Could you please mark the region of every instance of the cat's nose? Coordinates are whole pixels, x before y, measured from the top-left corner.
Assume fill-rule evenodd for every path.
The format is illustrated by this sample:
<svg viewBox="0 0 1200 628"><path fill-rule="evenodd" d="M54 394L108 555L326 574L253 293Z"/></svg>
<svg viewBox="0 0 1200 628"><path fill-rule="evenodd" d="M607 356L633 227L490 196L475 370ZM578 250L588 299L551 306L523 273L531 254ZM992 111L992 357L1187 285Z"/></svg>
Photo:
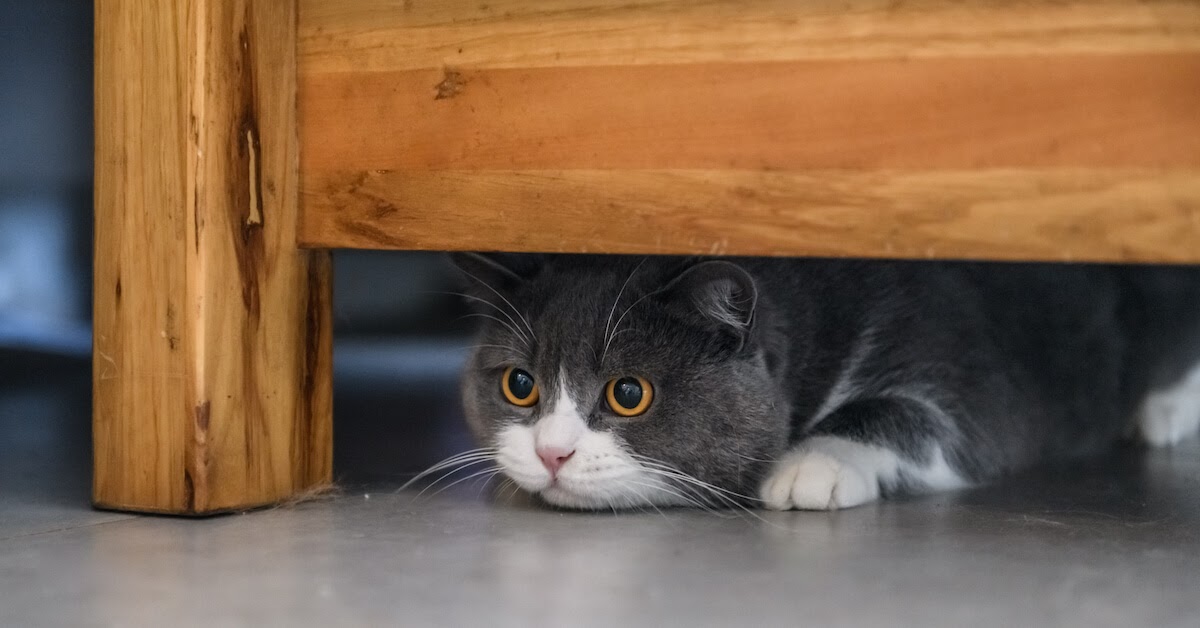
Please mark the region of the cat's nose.
<svg viewBox="0 0 1200 628"><path fill-rule="evenodd" d="M548 447L537 447L536 453L552 476L556 475L563 464L573 456L575 452L574 450L561 447L546 446Z"/></svg>

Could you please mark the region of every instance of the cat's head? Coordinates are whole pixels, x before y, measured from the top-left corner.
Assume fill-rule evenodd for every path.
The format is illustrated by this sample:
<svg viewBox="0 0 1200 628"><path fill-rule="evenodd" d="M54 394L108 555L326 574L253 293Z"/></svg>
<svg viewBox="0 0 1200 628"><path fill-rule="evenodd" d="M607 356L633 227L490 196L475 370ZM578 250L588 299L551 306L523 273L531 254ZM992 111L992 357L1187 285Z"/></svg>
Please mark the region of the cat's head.
<svg viewBox="0 0 1200 628"><path fill-rule="evenodd" d="M576 508L613 508L700 503L719 505L735 494L754 496L768 461L777 455L787 439L789 406L777 382L784 357L751 275L735 263L658 257L586 256L489 256L456 253L453 260L470 280L469 298L483 322L463 378L463 401L469 424L483 446L493 448L502 471L524 489L555 505Z"/></svg>

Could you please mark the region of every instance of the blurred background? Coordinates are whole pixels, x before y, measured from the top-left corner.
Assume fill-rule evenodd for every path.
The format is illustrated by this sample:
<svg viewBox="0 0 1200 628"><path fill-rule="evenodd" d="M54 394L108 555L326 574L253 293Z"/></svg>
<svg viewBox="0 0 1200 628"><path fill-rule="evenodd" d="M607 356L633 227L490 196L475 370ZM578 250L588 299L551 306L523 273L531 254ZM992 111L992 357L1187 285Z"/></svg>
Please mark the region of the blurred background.
<svg viewBox="0 0 1200 628"><path fill-rule="evenodd" d="M90 394L92 191L92 0L40 0L36 2L0 2L0 314L0 495L7 500L56 500L77 505L90 493ZM468 446L457 395L457 375L470 329L460 298L446 292L456 290L457 280L442 254L343 252L336 253L335 341L335 478L347 484L396 479Z"/></svg>

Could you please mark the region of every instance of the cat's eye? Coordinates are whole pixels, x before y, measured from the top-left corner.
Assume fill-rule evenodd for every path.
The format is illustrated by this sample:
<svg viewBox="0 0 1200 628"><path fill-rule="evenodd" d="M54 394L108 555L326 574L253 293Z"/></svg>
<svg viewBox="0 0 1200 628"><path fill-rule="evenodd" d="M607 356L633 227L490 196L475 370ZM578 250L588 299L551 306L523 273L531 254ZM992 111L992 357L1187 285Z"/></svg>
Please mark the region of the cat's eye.
<svg viewBox="0 0 1200 628"><path fill-rule="evenodd" d="M537 403L539 396L538 386L532 375L526 371L515 367L508 367L503 374L501 384L503 394L510 403L522 407L529 407Z"/></svg>
<svg viewBox="0 0 1200 628"><path fill-rule="evenodd" d="M653 388L647 379L637 376L632 377L624 377L610 380L606 386L605 395L608 405L613 412L621 416L630 417L641 415L648 409L653 398Z"/></svg>

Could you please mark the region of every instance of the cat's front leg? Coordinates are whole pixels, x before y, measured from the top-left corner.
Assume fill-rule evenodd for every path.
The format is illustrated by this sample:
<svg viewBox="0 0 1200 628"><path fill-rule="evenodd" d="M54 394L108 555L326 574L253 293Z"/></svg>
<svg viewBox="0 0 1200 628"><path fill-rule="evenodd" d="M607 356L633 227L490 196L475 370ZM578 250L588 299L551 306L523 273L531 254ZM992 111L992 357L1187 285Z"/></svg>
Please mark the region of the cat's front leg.
<svg viewBox="0 0 1200 628"><path fill-rule="evenodd" d="M931 402L901 398L880 398L854 401L841 407L819 423L813 432L775 463L761 489L761 498L766 507L779 510L797 509L828 510L852 507L877 500L883 495L923 492L961 487L967 484L962 475L947 462L946 455L956 432L949 416Z"/></svg>

